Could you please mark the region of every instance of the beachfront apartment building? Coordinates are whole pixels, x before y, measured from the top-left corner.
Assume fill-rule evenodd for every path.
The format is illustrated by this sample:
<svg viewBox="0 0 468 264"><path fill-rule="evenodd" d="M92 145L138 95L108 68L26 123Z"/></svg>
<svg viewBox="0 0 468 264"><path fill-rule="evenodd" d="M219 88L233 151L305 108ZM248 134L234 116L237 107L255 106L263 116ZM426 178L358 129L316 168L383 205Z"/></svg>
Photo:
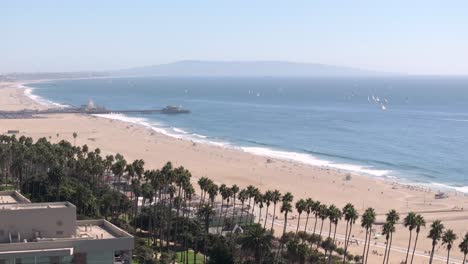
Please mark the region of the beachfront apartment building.
<svg viewBox="0 0 468 264"><path fill-rule="evenodd" d="M0 264L93 264L131 263L131 252L134 246L134 240L131 235L105 220L89 220L77 221L76 216L76 208L71 202L32 203L17 191L2 191L0 195Z"/></svg>

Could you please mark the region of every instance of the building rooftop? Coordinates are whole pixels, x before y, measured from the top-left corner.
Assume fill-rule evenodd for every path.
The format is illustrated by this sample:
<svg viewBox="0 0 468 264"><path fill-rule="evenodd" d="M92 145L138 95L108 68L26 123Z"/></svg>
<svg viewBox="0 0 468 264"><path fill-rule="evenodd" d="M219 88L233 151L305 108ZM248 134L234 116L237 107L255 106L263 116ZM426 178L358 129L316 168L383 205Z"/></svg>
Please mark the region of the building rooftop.
<svg viewBox="0 0 468 264"><path fill-rule="evenodd" d="M9 204L19 204L30 203L29 199L28 199L16 191L0 191L0 205Z"/></svg>
<svg viewBox="0 0 468 264"><path fill-rule="evenodd" d="M0 204L0 211L3 210L25 210L30 209L28 210L35 209L41 209L62 208L73 207L75 206L68 202L51 202L47 203L18 203Z"/></svg>

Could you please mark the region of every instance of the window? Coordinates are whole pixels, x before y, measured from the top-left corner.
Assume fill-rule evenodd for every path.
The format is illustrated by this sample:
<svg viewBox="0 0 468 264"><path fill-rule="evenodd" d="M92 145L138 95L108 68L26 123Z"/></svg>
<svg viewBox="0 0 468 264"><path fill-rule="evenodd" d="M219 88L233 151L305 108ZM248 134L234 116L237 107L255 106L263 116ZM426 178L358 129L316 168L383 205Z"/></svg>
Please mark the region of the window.
<svg viewBox="0 0 468 264"><path fill-rule="evenodd" d="M56 231L56 235L63 235L64 232L62 231Z"/></svg>

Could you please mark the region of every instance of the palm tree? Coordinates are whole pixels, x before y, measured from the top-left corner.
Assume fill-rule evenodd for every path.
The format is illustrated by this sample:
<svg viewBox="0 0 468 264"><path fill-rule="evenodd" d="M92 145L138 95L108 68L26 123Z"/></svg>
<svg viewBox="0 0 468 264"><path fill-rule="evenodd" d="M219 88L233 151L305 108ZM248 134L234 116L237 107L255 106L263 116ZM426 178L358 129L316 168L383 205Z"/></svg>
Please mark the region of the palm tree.
<svg viewBox="0 0 468 264"><path fill-rule="evenodd" d="M347 253L347 249L349 241L351 235L352 227L355 222L358 218L359 216L356 210L352 204L348 202L344 207L342 211L346 222L345 241L344 251L343 258L343 264L345 264ZM349 228L349 233L348 231Z"/></svg>
<svg viewBox="0 0 468 264"><path fill-rule="evenodd" d="M207 204L204 204L200 209L198 212L198 216L204 219L205 234L204 241L204 262L206 263L207 248L208 232L209 232L210 218L213 214L214 216L214 211L211 205Z"/></svg>
<svg viewBox="0 0 468 264"><path fill-rule="evenodd" d="M276 216L276 206L279 201L280 201L281 197L281 193L277 190L276 190L272 192L272 197L271 201L273 202L274 208L273 217L272 221L271 230L273 230L273 228Z"/></svg>
<svg viewBox="0 0 468 264"><path fill-rule="evenodd" d="M442 224L440 220L436 220L431 224L431 228L427 238L430 238L432 241L432 248L430 257L429 264L432 264L434 253L435 247L440 239L441 239L444 229L444 225Z"/></svg>
<svg viewBox="0 0 468 264"><path fill-rule="evenodd" d="M262 212L264 197L260 192L257 192L254 199L254 203L257 205L258 205L259 210L258 223L259 224L260 224L261 216L262 216Z"/></svg>
<svg viewBox="0 0 468 264"><path fill-rule="evenodd" d="M370 239L372 234L372 227L375 222L376 216L376 214L373 208L367 208L361 218L361 225L366 231L365 241L363 251L362 257L363 263L367 263L367 258L369 250L370 243Z"/></svg>
<svg viewBox="0 0 468 264"><path fill-rule="evenodd" d="M387 217L386 222L390 224L391 226L389 229L390 240L388 245L388 241L387 240L388 247L387 256L385 257L384 255L384 263L387 263L388 264L390 255L392 242L393 238L393 234L395 231L395 224L399 221L400 217L398 213L394 210L392 210L387 213ZM386 258L386 262L385 261Z"/></svg>
<svg viewBox="0 0 468 264"><path fill-rule="evenodd" d="M271 231L267 231L258 224L253 224L255 225L250 226L243 235L240 242L242 251L243 250L249 251L253 250L254 254L255 263L262 264L262 259L265 252L269 252L271 250L274 237Z"/></svg>
<svg viewBox="0 0 468 264"><path fill-rule="evenodd" d="M383 264L387 263L386 262L387 257L387 253L389 250L389 241L391 233L395 231L395 227L394 226L391 222L388 221L383 225L382 230L382 234L385 235L386 243L384 255Z"/></svg>
<svg viewBox="0 0 468 264"><path fill-rule="evenodd" d="M205 193L206 195L208 185L209 183L209 179L205 177L201 177L198 181L198 184L200 188L201 194L200 193L200 197L199 208L203 202L204 204Z"/></svg>
<svg viewBox="0 0 468 264"><path fill-rule="evenodd" d="M288 200L292 200L292 195L288 196L283 196L283 199L282 204L280 210L281 213L284 213L284 223L282 236L285 236L286 232L287 222L287 217L288 213L292 212L292 206L290 201ZM278 251L277 257L280 256L283 250L284 241L285 240L281 239L280 248L279 253ZM291 193L286 193L289 194ZM287 197L286 199L284 198Z"/></svg>
<svg viewBox="0 0 468 264"><path fill-rule="evenodd" d="M76 132L73 132L72 137L73 135L74 142L74 146L76 146L76 139L78 135Z"/></svg>
<svg viewBox="0 0 468 264"><path fill-rule="evenodd" d="M283 233L282 232L283 236L286 232L287 221L287 217L288 213L292 212L292 206L290 202L288 201L283 201L279 212L284 213L284 220Z"/></svg>
<svg viewBox="0 0 468 264"><path fill-rule="evenodd" d="M219 233L219 223L222 218L223 212L224 200L226 200L228 196L228 189L229 189L225 184L221 184L219 188L219 193L221 194L222 200L222 201L219 214L218 215L218 225L216 229L216 233ZM223 228L223 223L221 220L221 228L222 226L221 232Z"/></svg>
<svg viewBox="0 0 468 264"><path fill-rule="evenodd" d="M416 226L416 214L413 212L409 212L407 216L404 219L404 226L408 228L409 230L410 236L409 234L409 239L406 256L405 259L405 263L407 263L410 249L412 237L412 232L413 230Z"/></svg>
<svg viewBox="0 0 468 264"><path fill-rule="evenodd" d="M416 232L416 236L415 240L412 254L411 263L413 263L414 256L416 248L419 235L421 227L425 227L425 221L421 214L417 214L415 218Z"/></svg>
<svg viewBox="0 0 468 264"><path fill-rule="evenodd" d="M334 236L335 238L336 232L336 227L339 220L341 219L342 215L341 210L334 205L331 205L328 209L328 216L330 224L329 227L329 233L328 238L330 238L332 229L332 224L335 225L335 234ZM334 243L334 238L333 238L332 242Z"/></svg>
<svg viewBox="0 0 468 264"><path fill-rule="evenodd" d="M232 216L235 221L236 213L236 209L235 211L236 207L235 208L236 204L236 197L239 191L240 190L238 186L234 184L230 189L231 189L233 200L233 216Z"/></svg>
<svg viewBox="0 0 468 264"><path fill-rule="evenodd" d="M298 213L298 218L296 230L295 234L297 235L298 229L299 231L300 219L301 215L303 211L307 209L307 205L305 200L301 199L296 202L295 206Z"/></svg>
<svg viewBox="0 0 468 264"><path fill-rule="evenodd" d="M312 207L314 202L311 198L307 198L305 202L306 204L306 215L307 213L306 222L304 228L304 232L308 231L307 230L308 223L309 219L309 216L312 211Z"/></svg>
<svg viewBox="0 0 468 264"><path fill-rule="evenodd" d="M273 193L273 192L269 190L267 191L266 191L263 198L264 198L264 202L266 203L266 205L265 219L263 227L264 229L266 226L267 221L268 217L268 210L270 205L272 201Z"/></svg>
<svg viewBox="0 0 468 264"><path fill-rule="evenodd" d="M328 216L328 209L326 205L325 204L321 204L318 209L318 216L321 220L321 226L319 234L319 237L321 237L323 228L323 225L325 220Z"/></svg>
<svg viewBox="0 0 468 264"><path fill-rule="evenodd" d="M466 258L468 254L468 232L467 232L464 237L462 241L459 246L460 249L464 256L462 264L466 263Z"/></svg>
<svg viewBox="0 0 468 264"><path fill-rule="evenodd" d="M457 239L457 235L450 229L449 229L445 231L442 237L442 245L446 245L447 251L447 264L449 264L450 254L454 241Z"/></svg>
<svg viewBox="0 0 468 264"><path fill-rule="evenodd" d="M245 202L248 198L248 193L246 189L242 189L239 193L238 198L241 202L241 212L239 224L240 222L242 225L242 220L244 209Z"/></svg>
<svg viewBox="0 0 468 264"><path fill-rule="evenodd" d="M313 233L314 235L316 231L316 227L319 214L320 210L320 205L322 204L318 201L314 201L311 206L311 210L313 213L315 218L314 225Z"/></svg>

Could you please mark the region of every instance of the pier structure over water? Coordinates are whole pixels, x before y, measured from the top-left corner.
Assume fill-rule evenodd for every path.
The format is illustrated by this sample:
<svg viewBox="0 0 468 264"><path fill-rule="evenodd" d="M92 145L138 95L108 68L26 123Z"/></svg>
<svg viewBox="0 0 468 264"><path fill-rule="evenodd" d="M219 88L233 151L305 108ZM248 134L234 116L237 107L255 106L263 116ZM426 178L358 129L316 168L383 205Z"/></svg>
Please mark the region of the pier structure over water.
<svg viewBox="0 0 468 264"><path fill-rule="evenodd" d="M190 113L190 111L179 106L167 106L161 109L138 109L116 110L111 110L101 106L95 105L91 99L88 104L80 107L49 108L44 110L35 110L27 109L16 111L0 111L0 119L21 119L38 118L42 115L59 114L126 114L181 114Z"/></svg>

